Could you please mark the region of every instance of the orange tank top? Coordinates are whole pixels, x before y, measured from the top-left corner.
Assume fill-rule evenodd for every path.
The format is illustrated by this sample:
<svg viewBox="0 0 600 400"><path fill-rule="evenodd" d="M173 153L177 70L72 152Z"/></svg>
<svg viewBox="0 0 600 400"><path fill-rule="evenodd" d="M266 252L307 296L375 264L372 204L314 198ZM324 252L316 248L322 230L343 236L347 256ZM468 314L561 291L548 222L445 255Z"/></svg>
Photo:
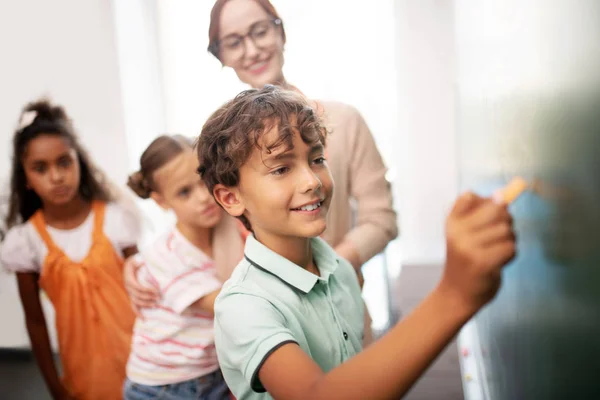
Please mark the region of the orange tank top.
<svg viewBox="0 0 600 400"><path fill-rule="evenodd" d="M135 317L125 290L122 274L123 260L115 251L111 243L103 232L105 203L101 202L93 202L92 209L94 216L92 243L88 255L80 262L74 262L54 243L47 230L42 210L39 210L29 219L45 243L48 250L41 273L40 286L45 291L53 305L55 311L60 357L63 369L63 383L72 396L80 400L121 399L125 373L125 368L129 353L131 337Z"/></svg>

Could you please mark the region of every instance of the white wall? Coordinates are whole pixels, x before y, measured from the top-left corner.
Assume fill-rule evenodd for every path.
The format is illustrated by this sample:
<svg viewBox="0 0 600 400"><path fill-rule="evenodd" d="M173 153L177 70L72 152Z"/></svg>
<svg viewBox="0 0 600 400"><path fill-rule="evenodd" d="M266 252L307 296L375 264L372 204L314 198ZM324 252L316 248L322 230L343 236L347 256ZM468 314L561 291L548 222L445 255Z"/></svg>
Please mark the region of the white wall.
<svg viewBox="0 0 600 400"><path fill-rule="evenodd" d="M398 112L399 122L399 136L394 146L398 159L398 174L396 180L396 194L400 208L402 258L405 264L427 264L443 262L445 255L444 228L445 218L457 194L457 161L455 139L455 58L453 16L453 1L421 0L396 0L396 48L399 102Z"/></svg>
<svg viewBox="0 0 600 400"><path fill-rule="evenodd" d="M127 174L139 169L139 160L141 155L151 141L158 135L166 132L164 90L162 84L161 62L158 44L157 4L156 0L129 0L125 1L114 1L114 10L117 47L124 112L125 132L129 149L129 162ZM140 247L149 243L156 234L162 231L164 225L172 221L172 217L165 213L152 201L137 198L137 205L142 210L145 222Z"/></svg>
<svg viewBox="0 0 600 400"><path fill-rule="evenodd" d="M116 36L123 102L126 135L129 143L129 170L139 169L139 157L156 135L165 131L163 91L161 83L162 79L160 64L160 55L158 49L157 9L155 0L129 0L125 1L114 1L114 9Z"/></svg>
<svg viewBox="0 0 600 400"><path fill-rule="evenodd" d="M129 165L128 149L125 134L117 51L115 40L112 2L105 0L55 0L50 2L41 0L0 1L0 111L0 148L3 154L0 158L0 176L4 195L9 171L10 142L22 105L43 94L49 95L56 101L64 105L71 116L83 142L110 177L120 183L124 182ZM2 325L0 332L0 347L11 346L28 346L28 341L22 318L22 313L13 276L0 271L0 318Z"/></svg>

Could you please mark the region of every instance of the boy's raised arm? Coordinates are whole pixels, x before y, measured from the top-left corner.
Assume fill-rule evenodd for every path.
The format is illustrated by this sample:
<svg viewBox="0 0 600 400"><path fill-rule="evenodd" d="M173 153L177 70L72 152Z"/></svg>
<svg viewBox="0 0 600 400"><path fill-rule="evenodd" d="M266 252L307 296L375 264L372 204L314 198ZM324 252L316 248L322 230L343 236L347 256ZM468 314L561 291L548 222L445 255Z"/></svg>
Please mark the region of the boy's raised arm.
<svg viewBox="0 0 600 400"><path fill-rule="evenodd" d="M290 400L311 399L396 399L405 394L465 323L485 304L493 297L499 288L501 268L513 257L515 252L511 218L506 207L468 193L459 198L447 221L447 258L445 272L439 285L413 312L380 340L358 355L326 374L319 367L300 347L292 343L281 346L271 353L258 368L260 381L266 390L276 399Z"/></svg>

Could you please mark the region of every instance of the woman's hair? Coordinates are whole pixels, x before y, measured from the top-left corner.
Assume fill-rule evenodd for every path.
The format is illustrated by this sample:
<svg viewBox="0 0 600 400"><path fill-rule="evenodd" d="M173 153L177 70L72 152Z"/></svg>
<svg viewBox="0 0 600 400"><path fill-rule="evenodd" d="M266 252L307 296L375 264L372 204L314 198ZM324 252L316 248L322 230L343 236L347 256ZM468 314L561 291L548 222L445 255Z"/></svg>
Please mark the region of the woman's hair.
<svg viewBox="0 0 600 400"><path fill-rule="evenodd" d="M158 190L157 186L153 178L154 173L185 150L193 148L191 139L185 137L180 135L162 135L153 140L140 157L140 170L130 175L128 179L128 186L140 197L144 199L149 198L151 193Z"/></svg>
<svg viewBox="0 0 600 400"><path fill-rule="evenodd" d="M208 51L220 61L219 48L220 20L223 8L229 0L216 0L211 11L209 29L209 38ZM268 15L274 19L281 19L277 11L270 0L254 0L259 6L263 8ZM284 26L280 25L283 42L285 43L286 37Z"/></svg>
<svg viewBox="0 0 600 400"><path fill-rule="evenodd" d="M7 229L30 218L36 211L42 207L42 200L34 191L28 188L22 159L30 141L41 135L55 135L64 139L76 151L81 173L79 185L79 194L87 201L97 200L106 201L114 201L116 194L102 172L98 170L86 151L81 145L75 132L70 119L62 107L51 103L48 99L40 99L25 106L20 117L19 124L14 134L13 140L12 163L8 212L5 221Z"/></svg>

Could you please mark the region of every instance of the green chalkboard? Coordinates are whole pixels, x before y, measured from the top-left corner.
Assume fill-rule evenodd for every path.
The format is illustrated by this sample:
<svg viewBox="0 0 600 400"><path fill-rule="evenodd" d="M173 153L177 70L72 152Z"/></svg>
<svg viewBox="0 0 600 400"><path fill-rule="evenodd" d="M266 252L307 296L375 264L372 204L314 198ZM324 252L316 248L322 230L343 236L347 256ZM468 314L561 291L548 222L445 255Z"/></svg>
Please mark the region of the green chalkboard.
<svg viewBox="0 0 600 400"><path fill-rule="evenodd" d="M516 1L506 0L506 6L516 8L509 12L499 12L497 2L484 1L477 5L469 1L458 1L456 7L458 70L457 127L460 182L462 188L489 195L516 175L524 176L531 184L531 189L511 205L518 241L518 256L504 269L502 287L496 299L476 316L475 324L479 339L478 359L485 395L494 400L596 399L600 397L600 40L600 1Z"/></svg>

